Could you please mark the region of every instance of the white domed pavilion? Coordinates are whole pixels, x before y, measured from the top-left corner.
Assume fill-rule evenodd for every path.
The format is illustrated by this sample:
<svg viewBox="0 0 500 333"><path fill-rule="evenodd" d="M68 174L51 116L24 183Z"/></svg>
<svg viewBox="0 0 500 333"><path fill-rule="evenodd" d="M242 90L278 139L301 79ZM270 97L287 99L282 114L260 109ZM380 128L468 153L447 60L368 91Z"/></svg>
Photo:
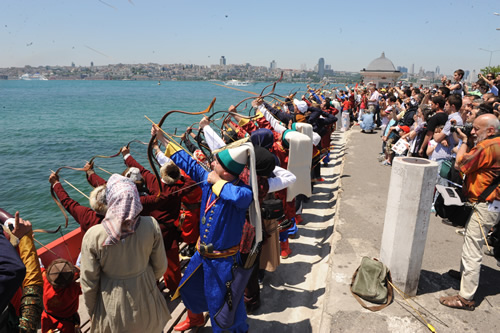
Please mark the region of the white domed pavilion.
<svg viewBox="0 0 500 333"><path fill-rule="evenodd" d="M396 70L391 60L385 57L385 53L383 51L381 56L375 59L369 64L367 68L360 71L365 83L373 82L378 88L384 87L390 84L394 86L397 80L402 74L400 71Z"/></svg>

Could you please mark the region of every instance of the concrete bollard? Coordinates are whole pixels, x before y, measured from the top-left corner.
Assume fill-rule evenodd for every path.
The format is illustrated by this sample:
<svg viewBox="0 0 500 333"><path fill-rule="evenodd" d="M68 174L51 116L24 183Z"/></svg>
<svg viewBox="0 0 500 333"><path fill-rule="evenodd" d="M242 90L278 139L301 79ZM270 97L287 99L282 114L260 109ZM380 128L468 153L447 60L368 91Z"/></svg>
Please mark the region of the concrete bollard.
<svg viewBox="0 0 500 333"><path fill-rule="evenodd" d="M438 163L427 159L410 157L396 157L393 161L381 247L380 259L391 271L393 283L411 297L416 295L426 240L436 178Z"/></svg>

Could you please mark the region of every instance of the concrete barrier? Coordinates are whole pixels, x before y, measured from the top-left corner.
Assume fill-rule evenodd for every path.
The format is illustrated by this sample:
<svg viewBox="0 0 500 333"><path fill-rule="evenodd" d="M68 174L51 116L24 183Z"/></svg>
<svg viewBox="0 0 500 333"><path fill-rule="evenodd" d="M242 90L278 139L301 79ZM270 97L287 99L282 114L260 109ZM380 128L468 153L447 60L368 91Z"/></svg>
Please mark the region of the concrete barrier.
<svg viewBox="0 0 500 333"><path fill-rule="evenodd" d="M380 260L389 267L394 284L410 296L416 295L426 240L436 178L438 163L423 158L403 157L397 157L393 161L382 240L380 255Z"/></svg>

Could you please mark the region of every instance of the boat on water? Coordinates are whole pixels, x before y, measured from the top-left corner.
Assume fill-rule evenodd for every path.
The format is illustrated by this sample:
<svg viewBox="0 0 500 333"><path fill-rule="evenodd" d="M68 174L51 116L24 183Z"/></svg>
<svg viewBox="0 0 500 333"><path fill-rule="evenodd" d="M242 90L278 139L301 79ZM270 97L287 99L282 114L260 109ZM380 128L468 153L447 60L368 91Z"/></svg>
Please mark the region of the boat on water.
<svg viewBox="0 0 500 333"><path fill-rule="evenodd" d="M38 73L32 74L26 73L19 77L20 80L48 80L46 77Z"/></svg>
<svg viewBox="0 0 500 333"><path fill-rule="evenodd" d="M78 228L65 235L60 237L52 242L48 244L43 246L37 250L37 254L46 268L53 260L60 258L66 259L76 265L76 262L81 250L81 245L83 237L83 233L81 232L81 228Z"/></svg>
<svg viewBox="0 0 500 333"><path fill-rule="evenodd" d="M248 81L241 81L233 79L232 80L226 81L224 84L228 86L248 86L252 83Z"/></svg>

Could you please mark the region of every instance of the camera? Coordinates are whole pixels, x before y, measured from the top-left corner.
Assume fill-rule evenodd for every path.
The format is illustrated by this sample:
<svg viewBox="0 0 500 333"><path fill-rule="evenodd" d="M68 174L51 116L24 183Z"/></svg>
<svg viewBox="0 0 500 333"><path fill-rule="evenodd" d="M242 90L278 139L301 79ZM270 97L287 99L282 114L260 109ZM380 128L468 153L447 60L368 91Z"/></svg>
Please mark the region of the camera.
<svg viewBox="0 0 500 333"><path fill-rule="evenodd" d="M466 123L466 124L462 126L456 125L452 125L450 129L450 130L452 133L457 131L457 129L460 129L465 135L470 136L471 132L473 128L472 124L468 123Z"/></svg>

